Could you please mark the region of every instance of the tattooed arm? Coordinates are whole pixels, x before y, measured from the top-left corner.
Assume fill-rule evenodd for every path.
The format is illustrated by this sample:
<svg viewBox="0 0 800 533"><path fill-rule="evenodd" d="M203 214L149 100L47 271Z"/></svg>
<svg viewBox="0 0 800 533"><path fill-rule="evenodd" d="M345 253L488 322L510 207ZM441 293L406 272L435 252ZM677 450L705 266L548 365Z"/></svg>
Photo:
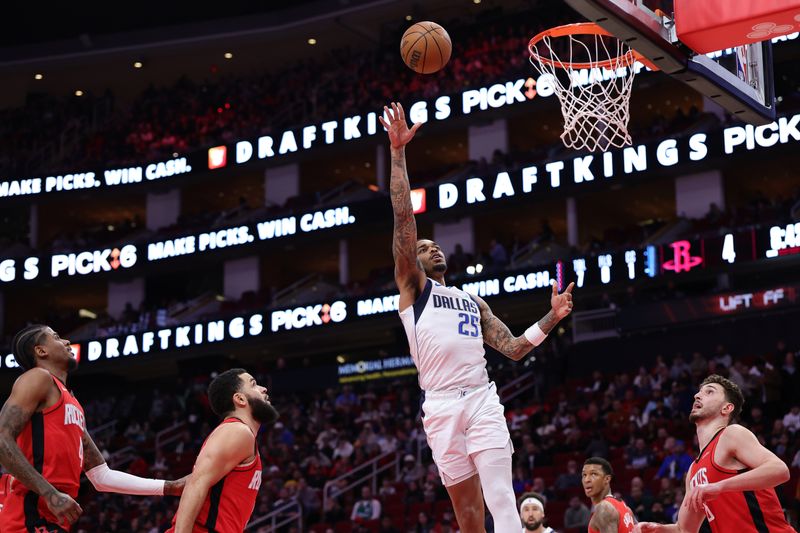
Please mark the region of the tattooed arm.
<svg viewBox="0 0 800 533"><path fill-rule="evenodd" d="M619 514L615 508L610 504L606 502L601 502L596 508L594 513L589 523L589 527L601 533L618 533Z"/></svg>
<svg viewBox="0 0 800 533"><path fill-rule="evenodd" d="M18 481L44 498L49 508L58 519L73 522L78 518L82 511L79 505L70 496L59 491L42 476L27 459L16 443L16 439L34 414L47 400L53 386L52 378L45 369L35 368L26 372L16 380L9 397L0 412L0 464Z"/></svg>
<svg viewBox="0 0 800 533"><path fill-rule="evenodd" d="M425 276L417 261L416 247L417 243L417 230L410 195L410 187L406 169L405 146L412 138L421 124L415 124L409 129L407 125L403 108L400 104L391 103L391 109L383 107L388 118L379 117L381 124L387 129L391 145L391 164L390 193L394 216L393 253L395 264L395 277L400 293L400 309L402 310L412 304L424 286Z"/></svg>
<svg viewBox="0 0 800 533"><path fill-rule="evenodd" d="M484 342L510 359L517 361L521 359L533 349L534 345L523 335L517 337L512 334L509 329L500 319L495 316L486 302L478 296L474 296L479 306L481 317L481 326ZM562 294L558 294L556 284L552 284L551 310L540 319L537 323L542 332L546 335L550 333L558 322L572 311L572 290L575 284L571 283Z"/></svg>

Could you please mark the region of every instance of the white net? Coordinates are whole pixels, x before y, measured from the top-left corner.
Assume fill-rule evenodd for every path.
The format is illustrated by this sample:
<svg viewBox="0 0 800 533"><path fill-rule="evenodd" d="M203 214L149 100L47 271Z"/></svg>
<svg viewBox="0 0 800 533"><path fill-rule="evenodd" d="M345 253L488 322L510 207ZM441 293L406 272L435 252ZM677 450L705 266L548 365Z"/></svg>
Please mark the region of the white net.
<svg viewBox="0 0 800 533"><path fill-rule="evenodd" d="M546 35L537 42L530 43L531 62L541 75L552 76L555 92L561 104L564 128L561 138L565 146L578 150L601 151L632 144L631 138L627 128L629 120L629 103L634 76L640 65L635 66L636 59L633 52L627 44L611 36L596 34L583 33L553 37Z"/></svg>

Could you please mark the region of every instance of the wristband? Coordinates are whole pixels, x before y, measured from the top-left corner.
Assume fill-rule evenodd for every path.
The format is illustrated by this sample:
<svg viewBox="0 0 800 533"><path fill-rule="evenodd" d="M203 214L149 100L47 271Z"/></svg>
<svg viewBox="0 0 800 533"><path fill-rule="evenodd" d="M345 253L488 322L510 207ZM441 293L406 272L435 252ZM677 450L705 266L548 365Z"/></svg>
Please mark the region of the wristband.
<svg viewBox="0 0 800 533"><path fill-rule="evenodd" d="M537 322L527 329L524 333L525 338L532 344L535 346L537 346L543 342L547 336L541 329Z"/></svg>

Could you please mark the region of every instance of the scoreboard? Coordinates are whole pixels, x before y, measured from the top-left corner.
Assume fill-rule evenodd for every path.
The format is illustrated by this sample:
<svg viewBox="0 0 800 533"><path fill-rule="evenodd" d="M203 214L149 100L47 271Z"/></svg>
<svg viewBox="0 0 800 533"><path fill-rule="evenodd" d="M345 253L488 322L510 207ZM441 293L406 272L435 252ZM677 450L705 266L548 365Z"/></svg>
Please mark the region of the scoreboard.
<svg viewBox="0 0 800 533"><path fill-rule="evenodd" d="M700 269L723 268L748 262L766 260L800 253L800 222L763 228L751 228L727 232L721 229L719 234L711 237L677 240L666 244L652 245L620 251L581 256L557 262L556 276L561 286L562 279L575 280L577 287L632 281L664 275L678 275Z"/></svg>

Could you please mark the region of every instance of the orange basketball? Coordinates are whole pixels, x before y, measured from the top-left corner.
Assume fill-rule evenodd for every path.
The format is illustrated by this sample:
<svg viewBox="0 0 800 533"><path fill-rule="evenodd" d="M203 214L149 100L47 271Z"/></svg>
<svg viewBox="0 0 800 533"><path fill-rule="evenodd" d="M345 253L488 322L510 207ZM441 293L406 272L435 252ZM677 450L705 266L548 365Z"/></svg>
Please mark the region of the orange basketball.
<svg viewBox="0 0 800 533"><path fill-rule="evenodd" d="M427 21L413 24L403 35L400 49L402 58L407 66L416 72L423 74L428 74L436 72L443 68L449 60L452 50L452 44L448 33L439 25L433 22Z"/></svg>

